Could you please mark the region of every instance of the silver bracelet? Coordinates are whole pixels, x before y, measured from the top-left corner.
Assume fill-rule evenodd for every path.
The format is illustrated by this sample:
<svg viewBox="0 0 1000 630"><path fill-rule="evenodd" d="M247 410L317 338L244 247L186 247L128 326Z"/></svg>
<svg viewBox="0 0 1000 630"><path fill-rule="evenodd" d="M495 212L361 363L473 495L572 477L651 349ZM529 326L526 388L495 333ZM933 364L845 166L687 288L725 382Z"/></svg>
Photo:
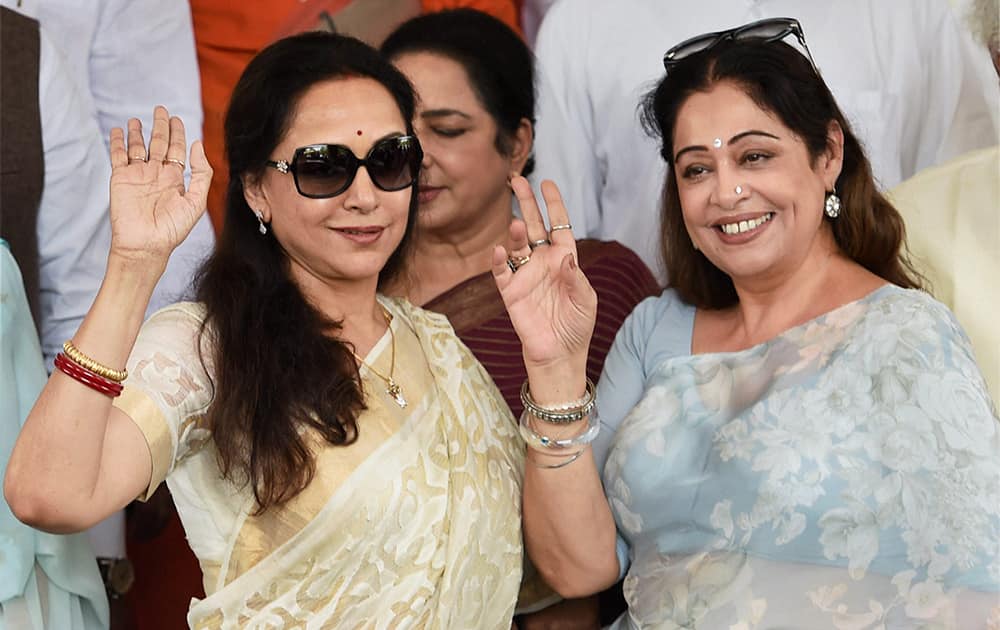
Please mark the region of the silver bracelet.
<svg viewBox="0 0 1000 630"><path fill-rule="evenodd" d="M563 405L552 408L544 407L535 402L530 394L528 381L525 381L521 388L520 397L526 411L540 420L557 424L569 424L583 419L592 411L596 403L596 390L592 381L588 378L586 382L586 391L583 403L578 406L566 409Z"/></svg>
<svg viewBox="0 0 1000 630"><path fill-rule="evenodd" d="M600 432L600 424L597 414L590 414L588 422L588 429L583 433L572 438L562 439L555 439L542 435L537 434L528 423L529 412L526 410L521 416L519 423L520 434L529 448L540 452L551 451L558 451L576 447L584 447L594 441Z"/></svg>
<svg viewBox="0 0 1000 630"><path fill-rule="evenodd" d="M558 469L567 466L575 461L583 454L584 450L580 450L570 456L564 461L557 464L548 465L539 463L530 458L528 458L537 468L552 469Z"/></svg>

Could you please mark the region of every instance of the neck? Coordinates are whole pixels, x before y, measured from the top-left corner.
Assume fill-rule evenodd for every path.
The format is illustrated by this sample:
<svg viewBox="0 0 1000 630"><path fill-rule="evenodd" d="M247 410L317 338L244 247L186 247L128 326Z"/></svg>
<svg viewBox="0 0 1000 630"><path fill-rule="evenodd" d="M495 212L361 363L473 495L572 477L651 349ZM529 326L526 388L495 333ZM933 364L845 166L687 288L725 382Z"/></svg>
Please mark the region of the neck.
<svg viewBox="0 0 1000 630"><path fill-rule="evenodd" d="M734 313L734 324L747 347L769 340L789 329L806 322L844 304L862 297L885 282L839 252L831 237L825 239L803 263L789 273L768 277L745 280L733 279L739 301Z"/></svg>
<svg viewBox="0 0 1000 630"><path fill-rule="evenodd" d="M461 282L490 270L493 247L498 244L508 245L510 223L513 218L510 197L504 197L503 202L476 214L482 220L470 222L464 226L450 226L441 230L421 230L415 245L409 271L406 278L391 289L392 294L405 295L411 302L421 305Z"/></svg>
<svg viewBox="0 0 1000 630"><path fill-rule="evenodd" d="M336 335L342 341L352 344L357 354L364 357L385 331L386 325L381 308L376 299L377 277L360 281L344 282L333 281L319 277L293 264L293 278L307 300L328 318L342 324Z"/></svg>

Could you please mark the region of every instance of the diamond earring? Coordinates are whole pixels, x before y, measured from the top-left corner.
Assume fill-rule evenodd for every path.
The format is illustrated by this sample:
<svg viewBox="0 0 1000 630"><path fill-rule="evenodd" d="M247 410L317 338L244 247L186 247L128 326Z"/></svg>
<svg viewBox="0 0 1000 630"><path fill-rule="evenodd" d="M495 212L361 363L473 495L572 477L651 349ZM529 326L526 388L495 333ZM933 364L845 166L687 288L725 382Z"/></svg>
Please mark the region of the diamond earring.
<svg viewBox="0 0 1000 630"><path fill-rule="evenodd" d="M266 235L267 231L267 227L265 225L263 221L263 217L262 212L258 210L253 211L259 223L259 231L261 235Z"/></svg>
<svg viewBox="0 0 1000 630"><path fill-rule="evenodd" d="M827 193L824 206L824 211L827 217L831 219L835 219L840 215L841 209L841 200L834 190L828 193Z"/></svg>

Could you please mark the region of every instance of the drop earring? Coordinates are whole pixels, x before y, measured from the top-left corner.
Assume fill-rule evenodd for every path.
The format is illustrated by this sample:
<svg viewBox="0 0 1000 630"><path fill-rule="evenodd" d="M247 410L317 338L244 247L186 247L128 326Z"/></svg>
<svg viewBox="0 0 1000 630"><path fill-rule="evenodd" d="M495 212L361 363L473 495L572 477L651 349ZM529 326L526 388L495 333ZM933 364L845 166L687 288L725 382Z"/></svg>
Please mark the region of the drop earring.
<svg viewBox="0 0 1000 630"><path fill-rule="evenodd" d="M825 199L824 207L824 211L827 217L831 219L836 219L840 214L842 205L841 200L834 189L834 191L828 192Z"/></svg>
<svg viewBox="0 0 1000 630"><path fill-rule="evenodd" d="M267 227L265 225L263 221L263 217L262 212L258 210L253 211L259 223L259 231L261 235L266 235L267 231Z"/></svg>

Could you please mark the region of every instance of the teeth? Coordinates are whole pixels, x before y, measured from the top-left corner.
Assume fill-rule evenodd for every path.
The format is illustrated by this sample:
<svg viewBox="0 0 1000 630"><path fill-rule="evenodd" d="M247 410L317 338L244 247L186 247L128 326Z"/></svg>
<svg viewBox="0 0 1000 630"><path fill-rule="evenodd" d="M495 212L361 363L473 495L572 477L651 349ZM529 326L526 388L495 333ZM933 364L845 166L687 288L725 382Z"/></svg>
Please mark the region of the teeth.
<svg viewBox="0 0 1000 630"><path fill-rule="evenodd" d="M774 214L768 213L756 219L740 221L737 223L722 224L720 227L723 232L727 234L734 234L743 233L755 229L770 220Z"/></svg>

